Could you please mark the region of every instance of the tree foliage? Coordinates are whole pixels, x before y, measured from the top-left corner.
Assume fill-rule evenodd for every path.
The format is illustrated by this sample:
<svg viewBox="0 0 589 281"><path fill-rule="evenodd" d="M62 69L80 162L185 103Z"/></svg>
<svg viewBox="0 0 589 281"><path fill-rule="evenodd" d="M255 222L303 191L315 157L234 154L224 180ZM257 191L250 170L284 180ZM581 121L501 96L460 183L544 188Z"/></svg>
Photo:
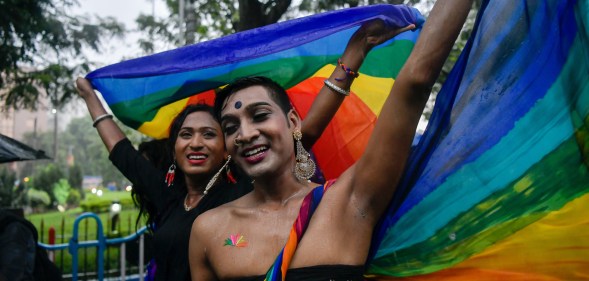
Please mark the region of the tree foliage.
<svg viewBox="0 0 589 281"><path fill-rule="evenodd" d="M72 81L75 76L90 70L85 63L79 66L69 67L65 65L57 63L53 63L42 69L25 72L21 72L12 78L12 86L3 97L6 105L15 108L20 108L37 109L39 97L44 94L49 102L46 106L52 109L61 110L69 101L78 96Z"/></svg>
<svg viewBox="0 0 589 281"><path fill-rule="evenodd" d="M237 32L251 29L275 23L281 20L286 20L301 16L342 8L382 3L397 4L412 4L420 2L419 0L304 0L293 6L292 0L241 0L237 1L225 0L210 1L206 0L186 0L184 21L179 21L179 0L165 0L171 16L161 19L157 19L149 15L141 15L136 19L140 30L146 35L139 42L140 46L144 52L149 53L155 51L154 41L172 42L176 46L203 41ZM177 36L180 30L184 31L184 36ZM181 37L185 38L183 42L179 42Z"/></svg>
<svg viewBox="0 0 589 281"><path fill-rule="evenodd" d="M81 188L83 176L101 176L104 183L115 182L119 187L129 183L125 178L114 166L110 161L108 152L105 147L96 130L92 126L92 119L88 116L72 119L64 131L59 134L60 138L57 149L57 155L54 161L47 160L27 162L37 167L27 170L28 172L37 173L36 171L48 165L57 165L61 171L68 171L67 175L62 173L62 177L67 179L71 187L75 189ZM52 132L46 132L33 136L32 132L24 135L24 142L34 144L37 149L48 151L52 151L54 145ZM119 125L132 143L138 144L146 138L142 134L119 123ZM71 151L73 166L69 167L68 158ZM21 176L30 176L30 174L24 174ZM39 189L35 184L34 186Z"/></svg>
<svg viewBox="0 0 589 281"><path fill-rule="evenodd" d="M82 199L82 194L84 194L76 189L71 189L68 194L66 201L66 203L68 206L69 207L74 207L78 205Z"/></svg>
<svg viewBox="0 0 589 281"><path fill-rule="evenodd" d="M52 192L55 199L57 203L61 205L65 205L69 196L69 194L71 190L72 189L67 180L62 178L60 180L53 184Z"/></svg>
<svg viewBox="0 0 589 281"><path fill-rule="evenodd" d="M17 63L24 61L32 61L31 55L37 49L36 40L39 35L41 40L50 40L60 42L59 37L55 35L54 27L49 20L44 17L44 11L52 8L52 4L50 0L6 0L0 2L0 35L2 38L0 46L0 68L3 73L7 70L14 70L18 68ZM0 86L3 86L4 77L0 77Z"/></svg>
<svg viewBox="0 0 589 281"><path fill-rule="evenodd" d="M44 208L51 205L51 200L49 194L45 191L33 189L29 189L27 192L28 202L29 200L29 205L34 208L39 207Z"/></svg>
<svg viewBox="0 0 589 281"><path fill-rule="evenodd" d="M299 10L308 12L317 13L343 8L347 8L370 5L381 4L396 4L394 5L403 4L412 5L424 1L418 0L323 0L319 1L309 0L302 0L300 5Z"/></svg>
<svg viewBox="0 0 589 281"><path fill-rule="evenodd" d="M111 17L104 18L84 16L73 17L68 13L72 6L78 5L77 0L2 0L0 4L0 35L3 39L0 43L0 88L5 90L0 95L5 107L35 109L38 105L39 97L46 94L52 108L60 108L76 95L71 82L75 76L88 70L90 62L83 57L83 48L89 48L98 52L102 42L111 37L123 34L124 27Z"/></svg>
<svg viewBox="0 0 589 281"><path fill-rule="evenodd" d="M47 192L49 195L51 203L56 202L56 198L54 192L53 193L54 185L57 183L64 177L63 173L59 166L52 163L48 164L34 174L32 178L32 185L35 189Z"/></svg>
<svg viewBox="0 0 589 281"><path fill-rule="evenodd" d="M68 178L68 182L71 187L76 189L78 190L82 190L83 177L83 173L81 168L80 165L78 165L74 164L73 166L69 167Z"/></svg>

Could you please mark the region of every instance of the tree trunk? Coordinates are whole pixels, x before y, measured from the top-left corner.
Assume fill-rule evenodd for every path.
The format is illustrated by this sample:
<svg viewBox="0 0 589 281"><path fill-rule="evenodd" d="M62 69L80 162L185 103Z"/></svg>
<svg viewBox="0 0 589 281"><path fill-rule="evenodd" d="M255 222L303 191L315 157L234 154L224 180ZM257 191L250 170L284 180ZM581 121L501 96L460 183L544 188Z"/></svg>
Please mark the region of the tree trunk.
<svg viewBox="0 0 589 281"><path fill-rule="evenodd" d="M186 20L185 40L184 44L186 45L190 45L195 43L196 37L195 39L195 34L197 30L199 22L197 19L198 15L197 16L195 5L194 6L193 0L189 0L186 4L185 7L186 17L185 22Z"/></svg>
<svg viewBox="0 0 589 281"><path fill-rule="evenodd" d="M265 4L255 0L239 0L239 21L236 31L242 31L251 29L271 24L276 23L285 12L291 4L291 0L281 0L269 1Z"/></svg>

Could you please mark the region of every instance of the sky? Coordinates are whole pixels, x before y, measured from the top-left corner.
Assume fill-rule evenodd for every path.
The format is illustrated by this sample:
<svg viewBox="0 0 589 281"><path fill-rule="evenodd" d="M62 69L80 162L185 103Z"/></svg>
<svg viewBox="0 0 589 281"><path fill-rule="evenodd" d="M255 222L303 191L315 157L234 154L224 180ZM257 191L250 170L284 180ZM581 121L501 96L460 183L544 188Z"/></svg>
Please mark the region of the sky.
<svg viewBox="0 0 589 281"><path fill-rule="evenodd" d="M134 20L139 16L140 13L149 14L153 12L156 17L167 17L169 13L164 1L160 0L79 0L79 6L73 8L73 14L78 15L88 14L103 17L113 16L120 22L122 22L127 30L135 30L137 27ZM124 39L116 39L110 40L104 44L102 54L90 51L86 51L87 55L91 60L96 61L101 65L107 65L121 61L124 58L133 58L141 55L137 42L139 35L135 32L131 32L126 34Z"/></svg>
<svg viewBox="0 0 589 281"><path fill-rule="evenodd" d="M95 15L101 17L114 17L120 22L124 24L127 30L137 30L135 20L140 13L147 14L154 12L156 17L167 17L169 14L164 0L155 0L155 3L150 0L79 0L79 5L71 9L71 16L86 15ZM139 57L143 55L138 45L139 34L136 32L127 32L124 38L120 39L116 38L104 42L103 49L99 53L89 49L85 49L84 53L91 61L96 63L95 69L104 66L119 62L124 59L129 59ZM62 129L72 118L84 116L88 114L85 106L81 100L74 100L60 116L60 122ZM108 106L103 102L106 108Z"/></svg>

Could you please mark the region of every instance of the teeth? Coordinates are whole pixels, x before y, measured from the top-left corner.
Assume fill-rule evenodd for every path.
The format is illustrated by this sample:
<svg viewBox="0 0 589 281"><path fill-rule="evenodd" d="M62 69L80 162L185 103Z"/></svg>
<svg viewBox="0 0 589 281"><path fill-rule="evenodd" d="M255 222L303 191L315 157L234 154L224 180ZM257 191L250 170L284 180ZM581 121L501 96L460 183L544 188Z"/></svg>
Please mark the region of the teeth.
<svg viewBox="0 0 589 281"><path fill-rule="evenodd" d="M267 147L260 147L258 148L257 148L253 150L248 151L244 154L247 156L250 156L261 152L267 149L265 148Z"/></svg>
<svg viewBox="0 0 589 281"><path fill-rule="evenodd" d="M193 160L201 160L206 158L205 155L190 155L189 154L188 159Z"/></svg>

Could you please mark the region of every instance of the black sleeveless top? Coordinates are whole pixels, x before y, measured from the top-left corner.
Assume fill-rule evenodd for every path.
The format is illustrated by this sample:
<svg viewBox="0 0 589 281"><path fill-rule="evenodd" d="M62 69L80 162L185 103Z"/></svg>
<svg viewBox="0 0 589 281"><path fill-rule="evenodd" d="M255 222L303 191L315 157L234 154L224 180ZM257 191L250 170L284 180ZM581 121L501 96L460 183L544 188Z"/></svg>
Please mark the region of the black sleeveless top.
<svg viewBox="0 0 589 281"><path fill-rule="evenodd" d="M313 281L363 281L364 266L340 265L319 265L307 267L288 269L286 277L286 281L296 281L298 280ZM264 281L265 275L260 276L257 276L235 279L232 281Z"/></svg>

